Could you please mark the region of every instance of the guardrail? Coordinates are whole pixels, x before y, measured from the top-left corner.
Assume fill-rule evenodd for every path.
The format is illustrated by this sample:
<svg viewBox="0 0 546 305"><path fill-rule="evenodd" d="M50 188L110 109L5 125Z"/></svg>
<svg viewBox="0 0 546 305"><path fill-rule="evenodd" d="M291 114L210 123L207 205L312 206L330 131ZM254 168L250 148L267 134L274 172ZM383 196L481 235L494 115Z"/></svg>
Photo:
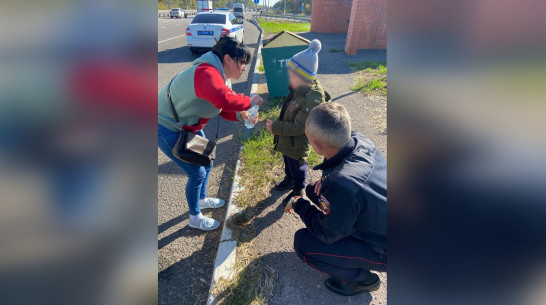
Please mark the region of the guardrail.
<svg viewBox="0 0 546 305"><path fill-rule="evenodd" d="M302 22L309 22L312 20L308 17L301 17L286 15L278 15L264 14L260 14L262 15L257 15L258 18L270 19L274 19L276 20L281 19L297 21Z"/></svg>
<svg viewBox="0 0 546 305"><path fill-rule="evenodd" d="M165 18L170 18L170 11L168 10L158 10L158 18L164 17ZM188 16L192 16L197 14L197 11L195 10L188 10L184 12L186 12Z"/></svg>

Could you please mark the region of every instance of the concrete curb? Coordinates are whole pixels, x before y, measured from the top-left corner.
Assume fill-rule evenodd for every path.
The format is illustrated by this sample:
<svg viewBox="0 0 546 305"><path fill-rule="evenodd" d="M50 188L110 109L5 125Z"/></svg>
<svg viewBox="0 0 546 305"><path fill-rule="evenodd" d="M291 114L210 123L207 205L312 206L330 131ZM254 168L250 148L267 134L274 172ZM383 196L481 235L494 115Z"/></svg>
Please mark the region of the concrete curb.
<svg viewBox="0 0 546 305"><path fill-rule="evenodd" d="M231 230L226 225L229 219L234 215L241 211L237 206L231 204L233 199L242 189L239 183L240 179L238 173L240 165L240 160L238 160L234 172L234 177L229 199L227 203L227 210L224 222L223 223L223 228L217 253L207 301L208 305L216 304L215 298L212 292L212 290L216 282L223 278L227 280L231 280L235 273L237 239L233 239ZM254 73L250 93L251 96L257 93L257 86L259 69L261 58L261 49L262 45L263 31L254 18L253 24L257 26L260 31L258 42L258 49L256 57ZM239 158L242 147L241 145L238 152Z"/></svg>

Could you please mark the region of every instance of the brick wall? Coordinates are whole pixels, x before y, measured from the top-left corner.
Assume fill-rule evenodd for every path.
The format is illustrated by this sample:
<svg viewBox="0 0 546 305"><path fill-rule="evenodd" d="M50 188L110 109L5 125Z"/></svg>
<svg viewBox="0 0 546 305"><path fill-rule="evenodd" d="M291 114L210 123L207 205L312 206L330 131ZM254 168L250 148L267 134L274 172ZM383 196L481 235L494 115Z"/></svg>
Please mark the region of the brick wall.
<svg viewBox="0 0 546 305"><path fill-rule="evenodd" d="M349 26L349 21L351 14L351 9L353 0L312 0L311 32L328 33L347 33Z"/></svg>
<svg viewBox="0 0 546 305"><path fill-rule="evenodd" d="M386 49L387 45L387 7L386 0L353 0L345 50L349 54L356 54L358 49Z"/></svg>

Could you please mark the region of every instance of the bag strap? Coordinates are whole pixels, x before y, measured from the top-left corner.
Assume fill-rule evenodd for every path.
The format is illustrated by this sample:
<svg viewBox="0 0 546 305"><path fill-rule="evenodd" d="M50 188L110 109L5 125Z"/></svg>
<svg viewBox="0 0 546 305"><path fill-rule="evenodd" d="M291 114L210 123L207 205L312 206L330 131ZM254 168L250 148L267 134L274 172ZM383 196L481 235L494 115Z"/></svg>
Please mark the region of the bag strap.
<svg viewBox="0 0 546 305"><path fill-rule="evenodd" d="M172 78L168 85L167 92L167 99L169 102L170 108L175 120L178 125L179 122L179 118L173 103L171 98L170 89L171 85L173 81L178 75L176 75L176 76Z"/></svg>
<svg viewBox="0 0 546 305"><path fill-rule="evenodd" d="M167 92L167 99L169 103L170 108L174 118L177 124L179 124L179 117L177 113L171 98L170 89L171 85L174 80L178 75L178 74L172 78L168 85ZM218 139L219 128L220 122L220 117L218 114L217 128L216 135L216 139ZM180 129L183 129L181 128L183 127L179 126Z"/></svg>

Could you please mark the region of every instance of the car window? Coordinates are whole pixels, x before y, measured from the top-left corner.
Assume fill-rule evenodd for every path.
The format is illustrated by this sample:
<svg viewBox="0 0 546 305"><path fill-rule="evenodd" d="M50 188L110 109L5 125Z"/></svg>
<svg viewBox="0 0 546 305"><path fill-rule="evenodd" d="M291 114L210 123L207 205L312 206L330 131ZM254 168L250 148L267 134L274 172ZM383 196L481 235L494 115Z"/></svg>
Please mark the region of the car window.
<svg viewBox="0 0 546 305"><path fill-rule="evenodd" d="M172 9L172 11L179 11L179 9Z"/></svg>
<svg viewBox="0 0 546 305"><path fill-rule="evenodd" d="M199 14L195 16L191 23L191 24L202 23L226 24L226 15L222 14L212 14L206 13L204 14Z"/></svg>
<svg viewBox="0 0 546 305"><path fill-rule="evenodd" d="M234 8L234 12L242 12L243 11L242 8Z"/></svg>
<svg viewBox="0 0 546 305"><path fill-rule="evenodd" d="M236 16L232 14L230 14L229 17L231 21L232 24L238 24L238 20Z"/></svg>

